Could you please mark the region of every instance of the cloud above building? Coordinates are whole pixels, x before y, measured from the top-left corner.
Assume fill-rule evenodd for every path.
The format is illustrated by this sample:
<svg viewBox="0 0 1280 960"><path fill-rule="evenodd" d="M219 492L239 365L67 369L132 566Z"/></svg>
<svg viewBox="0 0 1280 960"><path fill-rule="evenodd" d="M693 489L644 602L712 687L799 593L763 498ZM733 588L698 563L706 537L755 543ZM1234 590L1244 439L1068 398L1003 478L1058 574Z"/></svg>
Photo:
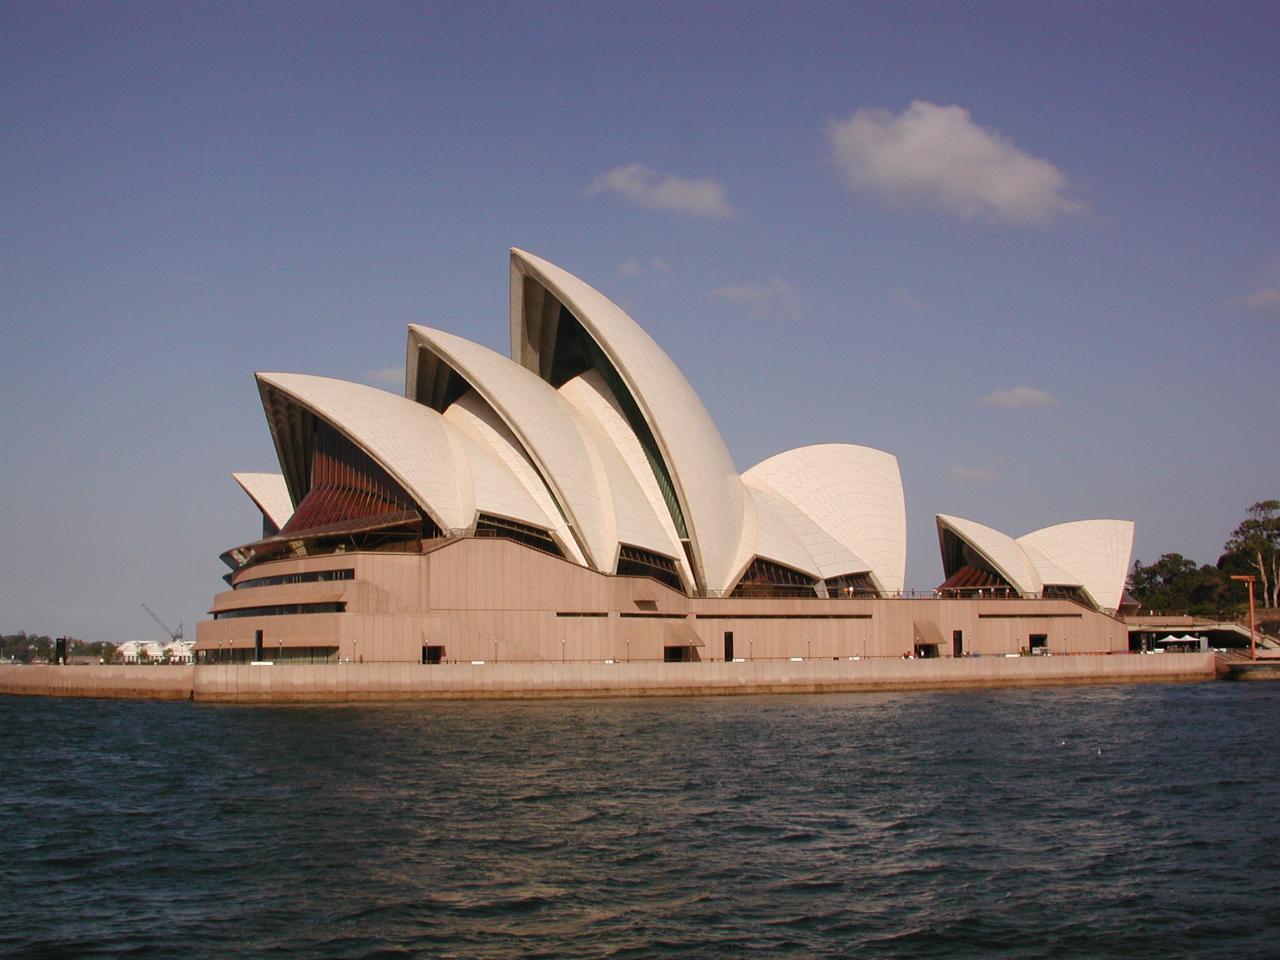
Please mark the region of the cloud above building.
<svg viewBox="0 0 1280 960"><path fill-rule="evenodd" d="M1248 295L1232 301L1235 305L1243 306L1255 311L1269 313L1280 312L1280 286L1273 286L1269 287L1263 287Z"/></svg>
<svg viewBox="0 0 1280 960"><path fill-rule="evenodd" d="M988 484L997 482L999 478L997 474L987 468L961 465L953 465L948 472L948 478L953 481L965 483Z"/></svg>
<svg viewBox="0 0 1280 960"><path fill-rule="evenodd" d="M614 194L640 207L675 212L691 216L715 219L728 219L736 215L728 200L726 188L716 180L709 178L690 179L667 173L661 173L636 161L613 169L595 178L588 186L586 192L590 196L606 193Z"/></svg>
<svg viewBox="0 0 1280 960"><path fill-rule="evenodd" d="M985 406L993 406L1011 409L1029 407L1049 406L1057 403L1056 397L1047 392L1039 389L1026 386L1017 386L1012 388L993 391L979 399L978 404Z"/></svg>
<svg viewBox="0 0 1280 960"><path fill-rule="evenodd" d="M791 321L798 321L803 315L803 307L798 294L788 281L778 278L772 278L766 283L758 285L725 286L713 289L711 297L747 307L758 313Z"/></svg>
<svg viewBox="0 0 1280 960"><path fill-rule="evenodd" d="M879 193L891 201L933 204L963 218L1014 224L1044 224L1062 215L1087 211L1087 205L1068 196L1068 178L1050 162L1023 151L998 131L976 125L967 110L956 105L944 106L917 100L898 116L885 109L859 109L846 119L829 121L826 132L837 165L855 190Z"/></svg>
<svg viewBox="0 0 1280 960"><path fill-rule="evenodd" d="M655 273L668 274L672 273L672 267L666 260L656 257L649 259L646 264L636 257L632 257L618 266L617 272L620 276L633 277L639 277L648 270Z"/></svg>

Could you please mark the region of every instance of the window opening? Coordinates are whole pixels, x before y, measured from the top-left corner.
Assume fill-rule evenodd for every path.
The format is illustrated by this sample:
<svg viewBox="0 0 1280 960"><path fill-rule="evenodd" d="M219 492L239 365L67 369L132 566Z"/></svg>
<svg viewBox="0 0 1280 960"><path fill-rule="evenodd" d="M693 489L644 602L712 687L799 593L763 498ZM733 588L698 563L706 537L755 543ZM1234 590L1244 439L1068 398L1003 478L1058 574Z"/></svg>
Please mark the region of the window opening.
<svg viewBox="0 0 1280 960"><path fill-rule="evenodd" d="M542 529L510 519L484 514L478 517L475 533L476 537L483 537L507 539L557 557L563 557L562 552L548 532Z"/></svg>
<svg viewBox="0 0 1280 960"><path fill-rule="evenodd" d="M756 556L730 595L735 598L756 597L815 597L818 580L803 573Z"/></svg>
<svg viewBox="0 0 1280 960"><path fill-rule="evenodd" d="M620 548L619 558L617 566L617 576L628 576L650 577L680 593L684 591L674 559L640 548L624 544Z"/></svg>

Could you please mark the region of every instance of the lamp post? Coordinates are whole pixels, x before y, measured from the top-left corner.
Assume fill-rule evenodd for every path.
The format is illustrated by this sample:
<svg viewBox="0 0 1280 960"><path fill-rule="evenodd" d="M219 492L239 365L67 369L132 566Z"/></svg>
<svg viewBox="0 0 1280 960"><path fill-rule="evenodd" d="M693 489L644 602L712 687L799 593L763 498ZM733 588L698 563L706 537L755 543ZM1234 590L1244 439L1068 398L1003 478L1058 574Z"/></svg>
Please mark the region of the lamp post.
<svg viewBox="0 0 1280 960"><path fill-rule="evenodd" d="M1250 616L1250 658L1256 660L1255 629L1254 585L1256 577L1252 575L1231 575L1231 579L1246 583L1248 591Z"/></svg>

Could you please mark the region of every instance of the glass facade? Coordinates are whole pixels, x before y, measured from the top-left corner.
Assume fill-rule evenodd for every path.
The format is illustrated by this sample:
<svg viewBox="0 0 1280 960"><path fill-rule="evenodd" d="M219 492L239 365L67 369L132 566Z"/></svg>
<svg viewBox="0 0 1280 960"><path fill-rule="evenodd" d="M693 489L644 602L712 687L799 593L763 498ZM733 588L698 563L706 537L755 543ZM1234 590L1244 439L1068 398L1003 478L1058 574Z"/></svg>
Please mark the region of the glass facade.
<svg viewBox="0 0 1280 960"><path fill-rule="evenodd" d="M675 561L668 557L640 548L623 544L621 547L617 567L617 576L628 576L650 577L679 592L683 592L684 588L677 571Z"/></svg>
<svg viewBox="0 0 1280 960"><path fill-rule="evenodd" d="M803 573L765 559L756 557L730 595L735 598L754 597L813 597L817 595L818 580Z"/></svg>
<svg viewBox="0 0 1280 960"><path fill-rule="evenodd" d="M354 569L349 568L330 570L310 571L242 580L234 585L233 589L243 589L301 583L354 580Z"/></svg>
<svg viewBox="0 0 1280 960"><path fill-rule="evenodd" d="M220 620L254 617L345 612L346 603L340 602L327 602L284 604L240 608L213 613L213 619Z"/></svg>
<svg viewBox="0 0 1280 960"><path fill-rule="evenodd" d="M505 518L482 514L478 518L475 534L478 537L492 537L508 539L540 551L559 557L564 556L549 533L545 530Z"/></svg>

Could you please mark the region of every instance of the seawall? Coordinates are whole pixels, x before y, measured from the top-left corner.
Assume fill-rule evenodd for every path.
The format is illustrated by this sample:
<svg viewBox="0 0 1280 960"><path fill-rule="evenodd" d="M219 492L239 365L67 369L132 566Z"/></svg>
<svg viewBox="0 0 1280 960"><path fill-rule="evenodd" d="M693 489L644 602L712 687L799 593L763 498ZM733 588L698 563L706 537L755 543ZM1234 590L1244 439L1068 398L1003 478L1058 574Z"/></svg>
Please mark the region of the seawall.
<svg viewBox="0 0 1280 960"><path fill-rule="evenodd" d="M170 665L5 665L0 666L0 694L126 699L187 700L192 698L195 667Z"/></svg>
<svg viewBox="0 0 1280 960"><path fill-rule="evenodd" d="M0 693L63 696L193 700L228 703L337 702L404 700L669 696L884 691L1112 683L1205 681L1218 675L1212 652L1155 656L1119 655L1070 655L1047 657L985 657L921 660L898 659L658 663L539 662L427 665L394 663L257 666L238 665L186 667L0 666Z"/></svg>

